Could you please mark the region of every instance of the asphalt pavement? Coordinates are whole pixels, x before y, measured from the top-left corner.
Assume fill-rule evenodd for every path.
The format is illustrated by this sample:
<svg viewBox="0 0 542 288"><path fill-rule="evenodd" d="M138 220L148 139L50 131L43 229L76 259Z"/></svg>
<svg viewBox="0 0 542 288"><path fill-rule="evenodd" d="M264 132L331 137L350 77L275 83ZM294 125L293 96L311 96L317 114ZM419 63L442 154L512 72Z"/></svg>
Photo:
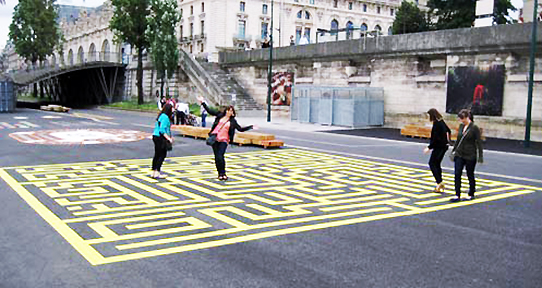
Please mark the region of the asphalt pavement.
<svg viewBox="0 0 542 288"><path fill-rule="evenodd" d="M256 124L261 132L272 133L287 143L283 149L268 150L255 146L230 146L227 151L231 181L222 184L215 180L210 148L201 140L177 135L164 169L174 182L153 182L137 169L149 169L154 146L149 138L156 114L98 109L73 110L66 114L19 108L16 113L0 114L0 202L0 287L12 288L25 287L540 287L542 280L542 156L507 151L485 150L485 163L476 168L481 193L475 202L451 206L437 198L453 196L452 188L448 187L445 195L411 194L431 181L427 166L428 155L423 154L424 142L375 137L354 131L335 133L343 128L294 123L283 119L239 118L240 125ZM346 195L331 196L346 202L354 195L376 189L409 198L421 197L413 202L433 201L429 210L396 203L392 214L370 214L365 218L347 214L335 219L322 212L307 226L293 216L283 217L285 227L281 230L271 230L273 222L262 215L281 213L305 213L283 206L272 212L263 204L296 201L293 197L316 185L322 195L327 195L338 182L345 183ZM158 195L179 190L180 185L194 197L204 195L203 189L223 189L220 195L228 194L229 189L249 189L239 193L251 198L244 213L234 204L220 215L211 207L199 211L183 210L192 222L176 225L174 217L164 218L163 222L140 223L120 227L113 213L108 212L99 217L114 217L102 223L98 218L90 218L87 228L74 215L91 215L100 209L133 209L127 203L138 197L156 205ZM129 246L153 241L168 242L156 250L139 247L131 255ZM166 229L179 229L174 236L161 239L153 228L163 224ZM148 234L139 242L131 242L128 231L139 229ZM184 239L187 228L199 226L205 232L190 234L191 239L173 243L175 238ZM239 233L232 236L219 235L228 225L237 226ZM266 228L256 233L246 223L255 224L259 218ZM443 168L448 177L452 170L452 163L445 158ZM355 183L359 177L371 179L366 186L360 187ZM193 242L206 233L212 236L204 242ZM94 204L104 196L110 197L104 205ZM239 215L255 218L243 224ZM103 191L100 181L108 181L108 191ZM341 207L331 206L321 210L332 212ZM296 183L288 187L296 191L284 189L283 182ZM113 245L99 241L119 238ZM66 191L81 193L61 198ZM145 189L156 194L130 192ZM274 196L259 202L255 201L264 195ZM143 217L156 217L164 212L157 212ZM248 176L251 171L260 171L260 175ZM352 177L345 180L344 173L354 173ZM271 187L263 192L253 192L263 187ZM355 204L346 212L355 213ZM75 142L61 144L58 139ZM382 194L367 197L388 197ZM382 211L390 208L377 205ZM355 174L357 164L361 174ZM117 196L125 192L131 196Z"/></svg>

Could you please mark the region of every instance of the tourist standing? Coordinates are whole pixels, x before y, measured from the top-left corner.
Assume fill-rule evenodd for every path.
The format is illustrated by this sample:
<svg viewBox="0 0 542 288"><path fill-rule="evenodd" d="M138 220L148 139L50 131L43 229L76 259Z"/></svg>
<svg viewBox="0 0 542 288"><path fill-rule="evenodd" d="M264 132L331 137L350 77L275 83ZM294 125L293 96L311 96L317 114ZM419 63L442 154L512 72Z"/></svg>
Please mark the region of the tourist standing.
<svg viewBox="0 0 542 288"><path fill-rule="evenodd" d="M429 166L437 184L434 192L440 193L444 192L444 184L442 178L442 172L441 163L448 149L448 145L451 135L451 131L442 118L442 115L434 108L428 109L429 119L433 124L431 132L430 145L423 150L426 154L432 151L429 161Z"/></svg>
<svg viewBox="0 0 542 288"><path fill-rule="evenodd" d="M206 127L206 122L207 112L203 106L201 104L200 109L201 115L202 127Z"/></svg>
<svg viewBox="0 0 542 288"><path fill-rule="evenodd" d="M475 196L475 177L474 173L477 162L483 163L483 150L480 130L474 123L473 116L469 110L463 109L457 114L460 122L459 131L453 150L455 154L454 161L455 165L454 169L455 175L455 188L456 196L449 201L455 202L460 201L461 193L461 180L463 168L466 167L466 171L469 182L469 191L467 200L472 200Z"/></svg>
<svg viewBox="0 0 542 288"><path fill-rule="evenodd" d="M210 115L216 116L210 131L209 136L217 140L211 143L210 143L213 149L218 176L218 180L228 180L225 169L226 165L224 155L226 151L228 144L233 142L235 130L242 132L258 128L253 125L242 127L238 124L235 118L236 114L233 106L229 106L223 111L216 111L207 106L202 96L198 96L198 101Z"/></svg>
<svg viewBox="0 0 542 288"><path fill-rule="evenodd" d="M161 174L161 167L167 155L167 152L170 148L173 143L173 139L171 135L171 131L170 128L171 124L170 120L172 117L173 111L173 107L169 103L164 105L156 120L155 127L153 133L153 139L155 151L152 163L152 178L165 178L165 175Z"/></svg>

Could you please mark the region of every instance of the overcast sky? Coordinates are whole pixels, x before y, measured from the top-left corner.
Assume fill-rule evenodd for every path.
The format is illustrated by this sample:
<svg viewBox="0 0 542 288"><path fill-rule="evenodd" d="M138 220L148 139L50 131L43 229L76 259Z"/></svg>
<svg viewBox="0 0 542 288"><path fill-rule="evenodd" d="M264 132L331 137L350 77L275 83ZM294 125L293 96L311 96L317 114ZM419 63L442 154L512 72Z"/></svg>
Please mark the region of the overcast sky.
<svg viewBox="0 0 542 288"><path fill-rule="evenodd" d="M11 21L13 10L15 6L18 2L18 0L6 0L6 5L0 5L0 51L3 49L8 39L9 27ZM57 0L57 4L62 4L79 6L94 7L100 6L105 0ZM523 7L523 0L512 0L512 4L519 10L519 8ZM518 19L518 13L514 13L513 18Z"/></svg>

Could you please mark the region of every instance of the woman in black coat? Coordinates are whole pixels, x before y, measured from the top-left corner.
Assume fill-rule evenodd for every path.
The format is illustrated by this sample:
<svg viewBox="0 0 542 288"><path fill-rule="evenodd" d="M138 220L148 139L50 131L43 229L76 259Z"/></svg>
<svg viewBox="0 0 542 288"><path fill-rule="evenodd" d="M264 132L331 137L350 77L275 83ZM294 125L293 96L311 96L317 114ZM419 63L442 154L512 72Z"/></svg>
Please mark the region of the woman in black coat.
<svg viewBox="0 0 542 288"><path fill-rule="evenodd" d="M215 162L218 174L218 180L225 180L229 179L226 175L225 166L226 165L224 157L228 144L233 142L235 134L235 130L242 132L258 128L252 125L244 127L242 127L238 124L235 118L236 114L233 106L229 106L223 111L217 111L210 108L204 101L203 97L199 96L198 101L210 115L215 116L215 120L211 128L209 135L216 134L216 141L212 146L215 158Z"/></svg>
<svg viewBox="0 0 542 288"><path fill-rule="evenodd" d="M441 193L444 192L444 184L442 178L442 172L441 163L448 149L448 145L451 134L451 131L442 118L442 116L436 109L432 108L427 112L429 115L429 119L433 124L429 146L424 149L426 154L432 150L431 156L429 162L429 166L436 181L437 185L433 192Z"/></svg>

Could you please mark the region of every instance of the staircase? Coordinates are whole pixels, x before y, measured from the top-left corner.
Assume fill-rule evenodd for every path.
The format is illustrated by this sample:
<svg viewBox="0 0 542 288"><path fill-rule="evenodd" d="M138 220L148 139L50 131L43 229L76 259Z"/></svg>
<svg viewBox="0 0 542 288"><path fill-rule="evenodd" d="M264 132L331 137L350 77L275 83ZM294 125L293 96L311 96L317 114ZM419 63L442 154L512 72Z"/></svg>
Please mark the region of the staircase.
<svg viewBox="0 0 542 288"><path fill-rule="evenodd" d="M263 107L255 101L237 81L229 74L227 70L221 67L218 63L199 61L196 60L190 55L181 49L181 66L192 82L200 91L221 105L235 105L236 109L243 115L252 114L259 114L263 113ZM235 103L232 102L232 94L236 95Z"/></svg>

